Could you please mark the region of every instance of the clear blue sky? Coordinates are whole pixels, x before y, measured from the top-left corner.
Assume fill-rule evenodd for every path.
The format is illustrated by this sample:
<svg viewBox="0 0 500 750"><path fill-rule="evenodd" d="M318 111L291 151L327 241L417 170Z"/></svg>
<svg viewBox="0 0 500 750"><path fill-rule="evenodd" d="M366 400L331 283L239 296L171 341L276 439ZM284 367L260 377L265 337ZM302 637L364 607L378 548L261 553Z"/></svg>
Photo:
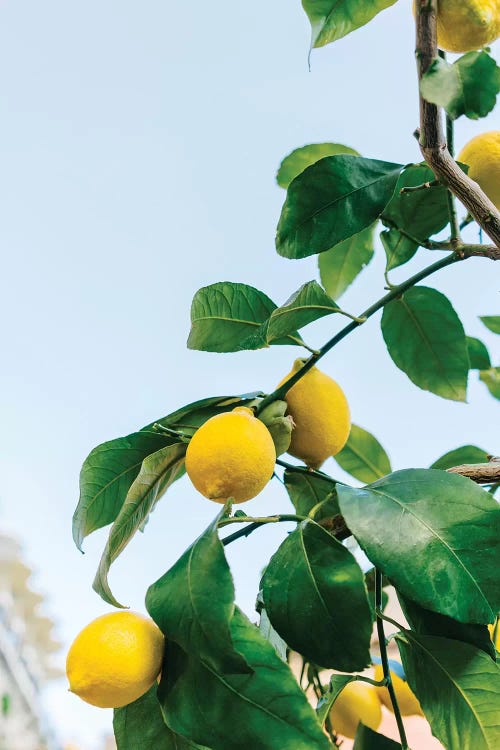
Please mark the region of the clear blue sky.
<svg viewBox="0 0 500 750"><path fill-rule="evenodd" d="M368 156L406 163L420 159L412 133L418 122L412 24L408 0L402 0L349 38L312 54L312 72L307 65L309 26L299 1L194 3L132 2L1 0L0 5L0 185L2 266L0 299L2 360L0 398L0 524L17 531L37 572L35 585L48 593L60 636L67 645L86 622L109 609L90 588L107 532L99 532L87 541L83 558L72 544L70 524L78 493L78 472L85 455L98 443L129 432L201 396L272 388L288 369L299 350L285 348L233 355L206 354L186 350L190 303L196 288L220 280L246 281L282 303L302 282L317 277L315 258L288 262L274 252L274 233L284 194L273 181L280 159L297 145L328 140L346 143ZM391 455L394 467L424 466L449 449L468 442L498 452L498 406L481 385L471 382L468 406L447 401L417 390L389 360L375 318L341 345L324 362L323 368L341 382L351 403L353 420L376 434ZM110 579L118 598L141 610L145 589L171 565L217 511L183 480L161 503L146 530L117 561ZM435 276L433 283L451 297L470 335L479 335L498 356L498 342L476 319L479 314L499 314L499 272L488 261L473 260ZM99 731L110 727L111 713L91 708L66 693L63 681L51 690L50 701L61 733L91 750ZM251 614L259 573L284 531L267 530L231 547L239 602ZM380 296L383 286L383 253L378 246L378 258L343 299L344 307L355 313ZM257 514L289 507L279 484L271 485L250 507ZM459 122L457 144L482 131L500 127L497 113L480 122ZM330 318L312 326L307 339L319 346L340 323ZM430 259L423 250L416 260L393 275L398 280Z"/></svg>

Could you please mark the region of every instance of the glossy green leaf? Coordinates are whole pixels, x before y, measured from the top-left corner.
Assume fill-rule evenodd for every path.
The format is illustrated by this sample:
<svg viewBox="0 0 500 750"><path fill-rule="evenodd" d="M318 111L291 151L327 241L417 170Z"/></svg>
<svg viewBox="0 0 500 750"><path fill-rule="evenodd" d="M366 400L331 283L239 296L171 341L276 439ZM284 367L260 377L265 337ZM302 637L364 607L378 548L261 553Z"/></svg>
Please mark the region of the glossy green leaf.
<svg viewBox="0 0 500 750"><path fill-rule="evenodd" d="M169 750L208 750L210 749L196 744L172 732L165 723L162 714L160 704L156 695L157 690L156 685L136 701L122 708L114 709L113 726L117 750Z"/></svg>
<svg viewBox="0 0 500 750"><path fill-rule="evenodd" d="M391 472L391 466L389 458L383 447L373 435L359 426L352 424L348 440L345 446L334 458L342 469L360 481L367 483L372 482L383 477Z"/></svg>
<svg viewBox="0 0 500 750"><path fill-rule="evenodd" d="M340 694L346 685L351 682L357 680L357 675L341 674L333 674L330 678L330 682L327 690L318 703L316 710L318 718L322 725L324 725L331 709Z"/></svg>
<svg viewBox="0 0 500 750"><path fill-rule="evenodd" d="M433 186L420 190L407 193L401 192L404 188L414 187L428 183L432 183L435 179L434 172L424 163L407 166L399 177L393 197L383 212L382 221L390 228L403 230L418 240L425 240L443 229L449 221L447 198L447 192L444 186Z"/></svg>
<svg viewBox="0 0 500 750"><path fill-rule="evenodd" d="M378 13L394 4L397 0L302 0L302 4L311 24L312 33L311 48L324 46L343 37L372 20Z"/></svg>
<svg viewBox="0 0 500 750"><path fill-rule="evenodd" d="M325 157L309 167L290 184L277 228L276 247L279 254L289 258L301 258L328 250L371 225L380 215L391 198L402 167L397 164L347 155Z"/></svg>
<svg viewBox="0 0 500 750"><path fill-rule="evenodd" d="M434 735L448 748L459 748L463 750L497 750L500 745L500 729L498 701L500 690L500 667L486 654L470 645L445 638L421 636L406 631L396 636L406 675L410 686L417 696Z"/></svg>
<svg viewBox="0 0 500 750"><path fill-rule="evenodd" d="M369 602L372 616L372 620L374 623L376 619L375 600L376 581L375 580L376 572L374 567L365 573L365 584L367 589ZM384 611L389 603L389 596L386 589L391 584L386 578L382 578L382 603L381 610Z"/></svg>
<svg viewBox="0 0 500 750"><path fill-rule="evenodd" d="M347 524L372 563L384 573L401 593L427 609L447 615L461 622L482 624L492 622L500 607L500 579L498 575L500 536L500 506L493 497L470 480L458 475L429 469L412 469L396 472L366 487L358 489L337 485L340 508Z"/></svg>
<svg viewBox="0 0 500 750"><path fill-rule="evenodd" d="M479 376L481 381L486 385L492 396L500 400L500 367L492 367L488 369L480 371Z"/></svg>
<svg viewBox="0 0 500 750"><path fill-rule="evenodd" d="M424 635L444 637L467 643L485 652L495 661L495 649L491 640L487 625L479 624L461 623L447 616L423 608L397 591L399 601L404 615L412 631L419 635Z"/></svg>
<svg viewBox="0 0 500 750"><path fill-rule="evenodd" d="M218 536L217 526L224 509L208 528L161 578L149 587L146 597L147 610L165 636L174 641L186 651L196 653L197 657L213 668L225 672L244 673L250 670L240 654L235 651L230 634L230 624L234 611L234 585L222 544Z"/></svg>
<svg viewBox="0 0 500 750"><path fill-rule="evenodd" d="M267 343L272 343L283 338L314 321L339 311L338 305L334 301L315 280L304 283L282 306L274 309L266 325L266 337Z"/></svg>
<svg viewBox="0 0 500 750"><path fill-rule="evenodd" d="M401 750L402 746L397 742L383 735L360 723L356 735L355 741L353 746L353 750Z"/></svg>
<svg viewBox="0 0 500 750"><path fill-rule="evenodd" d="M284 540L266 568L262 581L264 603L272 625L290 647L321 667L327 667L350 672L363 669L370 663L369 649L372 630L372 621L363 574L353 554L322 527L311 521L305 521ZM356 622L356 638L352 638L352 622Z"/></svg>
<svg viewBox="0 0 500 750"><path fill-rule="evenodd" d="M380 236L386 255L386 271L389 271L406 263L414 256L419 247L418 243L401 234L400 232L394 229L390 229L382 231Z"/></svg>
<svg viewBox="0 0 500 750"><path fill-rule="evenodd" d="M297 469L286 469L283 477L286 489L298 515L309 516L317 520L327 516L334 516L340 513L337 499L336 482L328 476L317 472L313 474L307 470L298 467Z"/></svg>
<svg viewBox="0 0 500 750"><path fill-rule="evenodd" d="M82 543L85 537L94 531L113 522L119 513L129 489L139 472L143 460L149 455L174 442L172 438L149 431L136 433L104 443L94 448L84 462L80 474L80 498L73 517L73 538L77 547L81 550Z"/></svg>
<svg viewBox="0 0 500 750"><path fill-rule="evenodd" d="M435 461L430 467L432 469L438 469L445 470L463 464L471 464L487 462L488 458L487 452L476 446L472 445L465 445L448 452Z"/></svg>
<svg viewBox="0 0 500 750"><path fill-rule="evenodd" d="M256 608L260 615L259 628L261 635L271 644L282 661L287 663L287 656L288 648L285 642L273 627L266 611L262 594L262 590L258 592Z"/></svg>
<svg viewBox="0 0 500 750"><path fill-rule="evenodd" d="M325 157L341 154L349 154L355 156L361 155L357 151L347 146L341 144L326 142L327 143L310 144L296 149L286 156L281 163L276 176L276 180L279 186L286 189L292 181L308 167Z"/></svg>
<svg viewBox="0 0 500 750"><path fill-rule="evenodd" d="M175 480L183 469L186 447L186 443L176 443L165 447L145 458L138 475L130 487L122 507L116 519L111 528L93 585L94 590L107 602L118 607L123 606L115 598L110 589L108 581L108 574L110 566L117 558L147 518L156 503L161 496Z"/></svg>
<svg viewBox="0 0 500 750"><path fill-rule="evenodd" d="M500 334L500 316L483 316L479 318L487 328L492 332L496 334Z"/></svg>
<svg viewBox="0 0 500 750"><path fill-rule="evenodd" d="M202 399L184 406L172 413L143 428L145 430L151 430L154 424L158 424L164 427L174 428L189 436L208 419L214 415L232 410L238 406L246 406L250 407L255 406L264 395L262 392L254 392L237 396L226 396L210 397Z"/></svg>
<svg viewBox="0 0 500 750"><path fill-rule="evenodd" d="M159 695L166 721L173 730L201 744L207 744L214 750L241 750L246 747L255 750L282 750L287 747L297 750L327 750L330 746L304 694L300 689L288 666L279 658L274 649L240 611L236 608L231 627L233 643L254 671L250 674L223 674L203 664L194 653L187 654L173 643L169 644L166 659L170 668L163 672Z"/></svg>
<svg viewBox="0 0 500 750"><path fill-rule="evenodd" d="M374 254L374 242L373 238L375 225L372 225L317 256L321 281L328 294L337 299L341 296L364 268L371 260Z"/></svg>
<svg viewBox="0 0 500 750"><path fill-rule="evenodd" d="M467 348L470 362L470 368L473 369L480 370L489 369L491 365L490 357L487 349L483 342L476 338L472 337L466 337Z"/></svg>
<svg viewBox="0 0 500 750"><path fill-rule="evenodd" d="M381 323L383 336L389 353L394 362L410 379L417 386L444 398L459 401L465 401L469 366L469 361L464 330L461 322L450 302L443 294L434 289L416 285L399 298L385 305Z"/></svg>
<svg viewBox="0 0 500 750"><path fill-rule="evenodd" d="M451 64L439 57L434 60L422 78L420 84L420 92L426 100L444 108L453 120L465 114L469 119L477 119L487 116L495 107L497 95L500 91L500 69L493 58L485 51L467 53Z"/></svg>

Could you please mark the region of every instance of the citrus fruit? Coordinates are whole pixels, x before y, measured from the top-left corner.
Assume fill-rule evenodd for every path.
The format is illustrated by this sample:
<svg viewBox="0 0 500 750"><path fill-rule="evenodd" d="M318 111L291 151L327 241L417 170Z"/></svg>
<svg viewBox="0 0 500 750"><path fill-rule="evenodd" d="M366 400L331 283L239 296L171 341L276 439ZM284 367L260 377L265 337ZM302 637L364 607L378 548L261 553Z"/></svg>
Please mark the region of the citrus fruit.
<svg viewBox="0 0 500 750"><path fill-rule="evenodd" d="M256 496L265 486L272 476L276 459L276 453L273 441L268 429L260 420L255 417L251 409L244 407L237 407L230 412L216 415L205 422L196 432L189 442L186 454L186 471L196 489L207 498L223 504L230 497L237 503L243 502Z"/></svg>
<svg viewBox="0 0 500 750"><path fill-rule="evenodd" d="M66 669L71 691L88 703L103 708L118 708L133 702L141 696L152 686L161 670L164 648L164 636L152 620L139 614L127 611L120 611L107 614L97 618L91 622L78 634L69 650L66 663Z"/></svg>
<svg viewBox="0 0 500 750"><path fill-rule="evenodd" d="M348 403L340 386L330 377L313 366L285 395L288 411L295 423L288 452L292 455L303 460L309 467L318 468L328 457L336 454L344 447L350 432L350 415ZM304 364L304 360L297 358L291 371L277 386L282 385Z"/></svg>
<svg viewBox="0 0 500 750"><path fill-rule="evenodd" d="M479 49L495 41L500 34L500 0L439 0L438 4L437 23L438 46L447 51L461 53Z"/></svg>
<svg viewBox="0 0 500 750"><path fill-rule="evenodd" d="M457 160L469 166L468 176L479 184L482 189L500 211L500 131L490 131L476 136L466 144L458 155Z"/></svg>
<svg viewBox="0 0 500 750"><path fill-rule="evenodd" d="M500 623L496 628L496 635L494 643L495 649L500 652ZM493 641L493 637L495 633L495 625L493 625L489 624L488 627L492 641Z"/></svg>
<svg viewBox="0 0 500 750"><path fill-rule="evenodd" d="M379 701L374 687L361 681L352 681L345 686L330 710L329 717L334 730L345 737L354 738L360 721L365 725L376 731L380 724L382 719L381 705Z"/></svg>
<svg viewBox="0 0 500 750"><path fill-rule="evenodd" d="M391 670L390 674L400 711L403 716L416 715L423 715L419 702L406 681L400 677ZM392 702L387 687L378 687L376 692L381 703L393 712ZM382 665L376 665L374 672L374 679L380 682L383 678L383 669Z"/></svg>

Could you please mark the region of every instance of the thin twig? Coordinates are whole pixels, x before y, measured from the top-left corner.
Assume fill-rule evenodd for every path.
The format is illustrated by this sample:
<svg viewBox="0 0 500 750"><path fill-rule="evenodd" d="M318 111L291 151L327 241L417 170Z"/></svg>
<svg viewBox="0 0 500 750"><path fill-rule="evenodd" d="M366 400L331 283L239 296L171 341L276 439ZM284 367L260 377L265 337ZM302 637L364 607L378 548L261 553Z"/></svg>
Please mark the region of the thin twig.
<svg viewBox="0 0 500 750"><path fill-rule="evenodd" d="M449 473L459 474L470 479L479 484L494 484L500 481L500 458L492 457L488 463L478 464L468 464L457 466L447 469Z"/></svg>

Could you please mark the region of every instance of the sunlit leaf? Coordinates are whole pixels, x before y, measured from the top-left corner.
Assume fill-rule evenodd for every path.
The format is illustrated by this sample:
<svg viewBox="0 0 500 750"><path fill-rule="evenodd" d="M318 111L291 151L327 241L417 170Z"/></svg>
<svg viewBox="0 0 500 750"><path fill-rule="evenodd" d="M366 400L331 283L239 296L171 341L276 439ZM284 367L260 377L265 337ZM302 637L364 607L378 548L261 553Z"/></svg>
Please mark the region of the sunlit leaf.
<svg viewBox="0 0 500 750"><path fill-rule="evenodd" d="M480 319L487 328L492 332L496 334L500 334L500 316L481 316Z"/></svg>
<svg viewBox="0 0 500 750"><path fill-rule="evenodd" d="M334 458L342 469L360 481L367 483L372 482L383 477L391 472L391 466L389 458L383 447L373 435L359 426L352 424L348 440L345 446Z"/></svg>
<svg viewBox="0 0 500 750"><path fill-rule="evenodd" d="M324 157L341 154L349 154L355 156L361 155L357 151L347 146L340 144L327 142L325 143L309 144L294 150L283 159L276 175L276 180L279 186L286 189L295 177L302 173L305 169Z"/></svg>
<svg viewBox="0 0 500 750"><path fill-rule="evenodd" d="M492 396L500 400L500 367L492 367L488 369L480 371L479 376L481 381L486 385Z"/></svg>
<svg viewBox="0 0 500 750"><path fill-rule="evenodd" d="M342 295L358 275L371 260L374 254L373 240L375 225L372 225L317 256L321 280L328 294L337 299Z"/></svg>
<svg viewBox="0 0 500 750"><path fill-rule="evenodd" d="M311 23L312 31L311 48L320 47L337 40L369 22L373 17L386 8L394 4L397 0L302 0L302 5Z"/></svg>
<svg viewBox="0 0 500 750"><path fill-rule="evenodd" d="M445 470L463 464L471 464L487 462L488 456L487 452L473 445L465 445L448 452L435 461L430 467L432 469L438 469Z"/></svg>

